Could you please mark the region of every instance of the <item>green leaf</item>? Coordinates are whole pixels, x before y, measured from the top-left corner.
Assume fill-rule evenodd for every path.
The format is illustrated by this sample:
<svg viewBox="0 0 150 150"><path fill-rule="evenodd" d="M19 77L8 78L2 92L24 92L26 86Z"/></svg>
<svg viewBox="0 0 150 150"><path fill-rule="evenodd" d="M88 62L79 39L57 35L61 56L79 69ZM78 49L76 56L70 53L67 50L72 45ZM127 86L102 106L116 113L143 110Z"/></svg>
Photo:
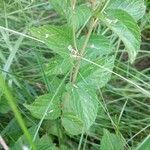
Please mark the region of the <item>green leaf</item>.
<svg viewBox="0 0 150 150"><path fill-rule="evenodd" d="M110 42L106 37L101 35L97 35L93 34L94 35L91 35L87 45L86 50L85 58L92 60L95 60L97 57L110 54L112 52L113 46ZM79 41L78 39L78 48L81 49L84 42L86 38L84 35Z"/></svg>
<svg viewBox="0 0 150 150"><path fill-rule="evenodd" d="M85 4L80 5L76 5L75 10L75 12L73 12L73 11L70 4L71 2L68 0L50 0L50 2L55 10L62 16L67 19L68 22L71 27L73 27L73 23L76 28L76 30L83 26L90 18L92 14L92 13L89 7Z"/></svg>
<svg viewBox="0 0 150 150"><path fill-rule="evenodd" d="M3 96L1 97L0 98L0 113L5 114L9 112L10 110L11 112L11 109L7 102L7 101Z"/></svg>
<svg viewBox="0 0 150 150"><path fill-rule="evenodd" d="M61 127L61 120L57 119L59 120L52 121L46 120L48 121L43 122L43 126L42 127L46 130L48 135L53 135L59 137L60 139L63 138L63 134L62 131L63 131Z"/></svg>
<svg viewBox="0 0 150 150"><path fill-rule="evenodd" d="M84 127L82 120L78 117L77 118L76 114L70 113L64 113L62 117L62 124L65 129L69 134L76 135L82 133L82 131Z"/></svg>
<svg viewBox="0 0 150 150"><path fill-rule="evenodd" d="M95 89L104 87L109 80L110 80L112 72L111 74L112 69L113 71L114 65L114 60L115 60L114 56L109 56L105 57L97 58L99 59L93 62L101 66L102 68L99 67L94 65L95 64L88 64L83 67L80 70L80 74L82 75L78 75L77 80L77 85L86 85L90 86ZM109 69L111 71L109 71L105 69Z"/></svg>
<svg viewBox="0 0 150 150"><path fill-rule="evenodd" d="M146 8L144 4L144 0L111 0L109 3L108 7L106 8L109 9L120 9L125 11L132 16L135 20L140 20L138 19L142 18L145 13ZM107 10L106 11L107 13Z"/></svg>
<svg viewBox="0 0 150 150"><path fill-rule="evenodd" d="M87 86L86 87L82 86L75 87L71 85L68 85L67 89L67 93L64 94L64 96L62 106L63 115L62 116L62 123L67 132L71 133L69 134L77 135L83 132L84 132L88 131L91 126L94 122L96 118L98 110L98 99L95 90L92 89Z"/></svg>
<svg viewBox="0 0 150 150"><path fill-rule="evenodd" d="M62 79L61 79L56 76L50 76L49 79L49 87L50 93L54 93L53 94L57 91L56 90L60 85L62 81ZM64 90L63 91L64 85L64 83L59 90L58 94L56 95L61 95Z"/></svg>
<svg viewBox="0 0 150 150"><path fill-rule="evenodd" d="M70 1L68 0L49 0L51 4L56 11L56 12L60 14L61 16L66 17L66 16L68 13L68 7L70 7Z"/></svg>
<svg viewBox="0 0 150 150"><path fill-rule="evenodd" d="M55 150L68 150L71 146L68 148L68 146L64 145L59 145L61 146L57 149Z"/></svg>
<svg viewBox="0 0 150 150"><path fill-rule="evenodd" d="M79 6L78 6L75 8L75 12L74 13L70 7L69 12L67 16L68 23L69 23L71 27L75 26L76 28L76 30L85 25L89 20L92 14L91 10L90 9L87 5L81 5Z"/></svg>
<svg viewBox="0 0 150 150"><path fill-rule="evenodd" d="M138 146L135 150L149 150L150 146L150 133Z"/></svg>
<svg viewBox="0 0 150 150"><path fill-rule="evenodd" d="M52 142L51 138L46 135L43 135L40 139L38 134L35 140L35 143L37 150L54 150L55 146ZM22 150L24 146L25 147L30 148L30 146L26 139L24 134L21 136L20 136L18 140L17 140L12 148L9 149L12 150L18 150L18 149ZM33 138L37 127L35 126L32 127L28 129L32 137Z"/></svg>
<svg viewBox="0 0 150 150"><path fill-rule="evenodd" d="M124 150L124 146L122 145L124 145L120 137L116 135L111 133L107 130L105 128L104 132L104 136L102 137L101 144L101 150Z"/></svg>
<svg viewBox="0 0 150 150"><path fill-rule="evenodd" d="M60 101L58 97L56 97L52 102L51 100L53 96L52 94L44 94L46 95L39 96L33 103L29 105L25 104L23 105L31 112L32 116L33 116L38 119L41 119L43 116L50 102L50 107L44 119L49 119L53 120L58 118L60 116L61 112L60 107L61 109L60 105Z"/></svg>
<svg viewBox="0 0 150 150"><path fill-rule="evenodd" d="M64 59L58 55L50 59L48 64L46 64L46 70L45 68L46 75L50 76L51 75L61 75L66 73L71 69L73 65L72 63L72 59L69 57Z"/></svg>
<svg viewBox="0 0 150 150"><path fill-rule="evenodd" d="M14 143L14 139L16 141L22 134L23 133L17 122L15 118L11 119L8 123L7 121L7 126L4 127L6 128L2 129L4 130L0 129L1 135L2 137L6 135L6 134L10 136L11 137L13 137L13 139L10 139L9 142L10 144L11 142Z"/></svg>
<svg viewBox="0 0 150 150"><path fill-rule="evenodd" d="M43 135L42 138L41 138L36 142L37 144L36 143L37 150L54 150L56 148L54 144L52 143L52 139L47 135Z"/></svg>
<svg viewBox="0 0 150 150"><path fill-rule="evenodd" d="M108 27L115 33L116 33L123 42L127 50L128 50L130 62L131 62L132 64L135 59L139 49L140 49L140 40L141 42L140 35L140 30L137 24L133 18L124 11L123 10L119 10L115 9L117 10L111 10L107 11L107 16L104 18L103 19L101 18Z"/></svg>
<svg viewBox="0 0 150 150"><path fill-rule="evenodd" d="M44 41L44 42L49 48L53 50L53 52L58 54L62 56L64 58L69 57L70 55L70 51L68 50L68 46L71 45L72 41L72 35L71 31L68 27L64 26L47 25L41 27L35 28L37 27L32 28L31 31L32 35L41 40Z"/></svg>

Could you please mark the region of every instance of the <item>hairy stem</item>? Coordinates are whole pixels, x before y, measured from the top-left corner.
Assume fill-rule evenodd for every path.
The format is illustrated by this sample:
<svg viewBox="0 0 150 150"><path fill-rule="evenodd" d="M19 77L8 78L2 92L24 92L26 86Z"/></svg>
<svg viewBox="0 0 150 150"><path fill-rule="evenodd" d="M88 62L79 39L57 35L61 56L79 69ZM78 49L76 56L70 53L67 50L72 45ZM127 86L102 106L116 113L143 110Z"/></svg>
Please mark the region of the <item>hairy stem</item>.
<svg viewBox="0 0 150 150"><path fill-rule="evenodd" d="M72 14L73 14L72 17L72 28L73 42L73 47L74 47L77 52L78 50L76 40L76 28L75 15L76 11L75 13L76 0L71 0ZM73 67L72 70L70 73L70 83L72 81L73 71Z"/></svg>
<svg viewBox="0 0 150 150"><path fill-rule="evenodd" d="M78 51L76 41L76 24L75 19L76 21L75 16L75 12L76 14L75 10L76 4L76 0L72 0L71 2L72 12L73 13L72 20L72 26L73 38L73 42L75 50Z"/></svg>
<svg viewBox="0 0 150 150"><path fill-rule="evenodd" d="M87 35L84 43L80 53L80 56L83 56L85 51L90 37L94 27L95 27L96 24L98 20L98 18L94 20L93 20L90 27ZM77 64L75 68L73 76L72 83L75 84L76 79L80 68L81 58L79 57Z"/></svg>

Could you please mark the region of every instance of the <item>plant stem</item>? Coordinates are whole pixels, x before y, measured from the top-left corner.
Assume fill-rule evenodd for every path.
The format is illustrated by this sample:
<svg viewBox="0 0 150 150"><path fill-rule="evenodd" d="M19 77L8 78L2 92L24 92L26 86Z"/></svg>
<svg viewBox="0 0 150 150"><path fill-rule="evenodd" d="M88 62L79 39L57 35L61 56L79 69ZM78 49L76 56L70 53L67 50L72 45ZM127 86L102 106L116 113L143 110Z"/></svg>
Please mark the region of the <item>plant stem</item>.
<svg viewBox="0 0 150 150"><path fill-rule="evenodd" d="M76 11L75 13L76 0L72 0L71 2L72 12L73 16L72 14L72 28L73 42L73 46L76 51L78 51L76 40L76 28L75 15ZM70 73L70 83L72 80L73 72L74 68L72 68L72 71Z"/></svg>
<svg viewBox="0 0 150 150"><path fill-rule="evenodd" d="M72 26L73 38L73 42L75 50L78 51L76 41L76 24L75 19L76 21L75 16L75 12L76 14L75 10L76 4L76 0L72 0L71 3L73 16L72 17Z"/></svg>
<svg viewBox="0 0 150 150"><path fill-rule="evenodd" d="M93 29L96 24L98 20L98 18L94 20L92 21L94 22L92 22L87 35L85 41L81 50L80 55L82 57L83 56L88 43L90 37ZM74 85L76 80L80 67L81 60L80 56L77 63L77 64L75 68L73 76L72 82Z"/></svg>
<svg viewBox="0 0 150 150"><path fill-rule="evenodd" d="M92 19L92 23L91 24L86 38L80 53L81 58L83 56L88 43L90 37L94 27L96 24L98 20L98 18L94 19L96 20ZM72 79L72 83L75 84L76 79L80 68L81 59L79 56L78 60L77 65L76 65ZM94 9L96 1L95 3L95 0L93 0L91 1L92 5L93 9ZM108 0L105 5L101 12L103 12L105 8L108 4L110 0ZM73 10L75 8L76 0L73 0L74 3L72 4ZM75 32L73 33L74 37L74 46L76 46Z"/></svg>

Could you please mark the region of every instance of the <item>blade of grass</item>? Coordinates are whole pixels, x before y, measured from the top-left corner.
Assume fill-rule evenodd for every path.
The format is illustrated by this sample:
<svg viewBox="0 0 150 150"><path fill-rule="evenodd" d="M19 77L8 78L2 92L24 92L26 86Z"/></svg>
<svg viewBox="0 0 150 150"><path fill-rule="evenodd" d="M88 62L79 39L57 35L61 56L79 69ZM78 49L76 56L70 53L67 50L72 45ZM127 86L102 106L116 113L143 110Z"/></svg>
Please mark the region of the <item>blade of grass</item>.
<svg viewBox="0 0 150 150"><path fill-rule="evenodd" d="M23 119L18 109L13 96L10 91L9 88L6 83L5 80L4 80L2 75L0 75L0 88L4 94L8 102L8 103L12 109L13 113L14 113L15 117L17 120L20 126L26 137L28 141L31 145L33 149L34 150L36 150L36 148L33 142L32 143L32 138L29 132L28 131L27 127L26 127Z"/></svg>
<svg viewBox="0 0 150 150"><path fill-rule="evenodd" d="M15 31L11 29L6 28L2 26L0 26L0 29L13 33L17 35L21 35L25 37L39 42L44 43L44 42L38 39L23 33L21 33L17 31Z"/></svg>
<svg viewBox="0 0 150 150"><path fill-rule="evenodd" d="M18 50L20 45L22 42L24 38L23 36L20 36L18 40L17 40L15 45L10 52L10 54L4 66L3 70L6 72L8 72L12 63L13 63L13 61ZM6 77L6 75L8 74L4 73L4 77Z"/></svg>

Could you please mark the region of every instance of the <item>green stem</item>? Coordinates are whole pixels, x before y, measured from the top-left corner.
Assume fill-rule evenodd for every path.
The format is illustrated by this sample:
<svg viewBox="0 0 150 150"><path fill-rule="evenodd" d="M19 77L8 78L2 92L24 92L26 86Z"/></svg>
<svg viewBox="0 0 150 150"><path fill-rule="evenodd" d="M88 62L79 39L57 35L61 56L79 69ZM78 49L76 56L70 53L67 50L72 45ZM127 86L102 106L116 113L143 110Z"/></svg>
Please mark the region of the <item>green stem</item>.
<svg viewBox="0 0 150 150"><path fill-rule="evenodd" d="M73 16L72 17L72 27L73 37L73 41L74 47L77 52L78 48L77 50L76 36L76 23L75 12L76 14L75 10L76 4L76 0L72 0L71 3Z"/></svg>

